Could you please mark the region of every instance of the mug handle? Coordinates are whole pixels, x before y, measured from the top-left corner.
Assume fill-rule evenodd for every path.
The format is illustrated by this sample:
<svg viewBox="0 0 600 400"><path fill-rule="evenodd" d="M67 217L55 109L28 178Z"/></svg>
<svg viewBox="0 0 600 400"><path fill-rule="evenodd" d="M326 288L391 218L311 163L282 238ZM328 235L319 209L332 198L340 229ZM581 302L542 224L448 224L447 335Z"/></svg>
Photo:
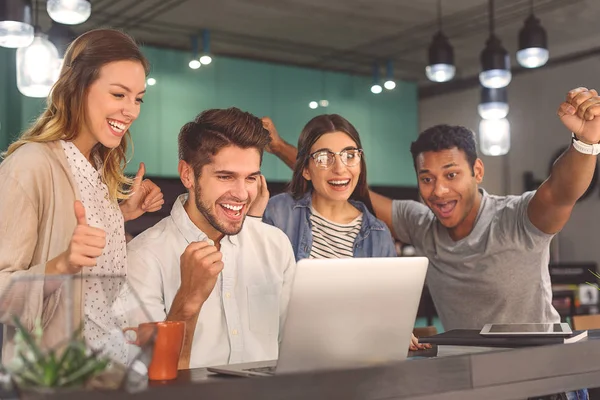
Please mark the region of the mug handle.
<svg viewBox="0 0 600 400"><path fill-rule="evenodd" d="M138 336L138 328L136 327L129 327L123 329L123 334L126 334L126 332L131 331L135 332L136 338L134 341L126 339L128 338L126 337L125 336L126 342L126 343L134 345L139 345Z"/></svg>

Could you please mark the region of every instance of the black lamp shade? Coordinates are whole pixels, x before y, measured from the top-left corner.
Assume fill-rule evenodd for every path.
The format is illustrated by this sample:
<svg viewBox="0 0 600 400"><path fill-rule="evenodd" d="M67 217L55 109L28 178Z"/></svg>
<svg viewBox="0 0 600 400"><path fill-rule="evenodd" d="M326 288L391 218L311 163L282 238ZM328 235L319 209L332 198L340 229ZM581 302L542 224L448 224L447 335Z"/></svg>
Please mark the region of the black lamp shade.
<svg viewBox="0 0 600 400"><path fill-rule="evenodd" d="M0 21L11 21L22 22L33 26L32 17L32 5L31 0L0 0Z"/></svg>
<svg viewBox="0 0 600 400"><path fill-rule="evenodd" d="M433 37L432 42L429 48L429 54L428 65L445 64L454 65L454 56L453 49L449 42L448 38L439 30Z"/></svg>
<svg viewBox="0 0 600 400"><path fill-rule="evenodd" d="M505 50L500 41L495 35L491 35L488 39L485 47L480 56L481 63L483 71L494 70L510 70L510 58L508 52Z"/></svg>
<svg viewBox="0 0 600 400"><path fill-rule="evenodd" d="M481 104L488 103L508 103L507 92L507 87L497 88L490 88L482 87L481 90Z"/></svg>
<svg viewBox="0 0 600 400"><path fill-rule="evenodd" d="M542 48L547 49L547 33L541 25L540 20L533 15L530 15L525 21L524 26L519 33L519 50L530 48Z"/></svg>

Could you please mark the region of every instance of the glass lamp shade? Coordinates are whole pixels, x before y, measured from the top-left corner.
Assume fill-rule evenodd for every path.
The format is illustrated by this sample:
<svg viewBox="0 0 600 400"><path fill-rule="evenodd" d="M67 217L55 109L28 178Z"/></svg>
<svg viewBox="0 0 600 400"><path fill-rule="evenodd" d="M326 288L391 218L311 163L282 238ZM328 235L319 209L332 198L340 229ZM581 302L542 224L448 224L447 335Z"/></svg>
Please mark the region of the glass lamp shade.
<svg viewBox="0 0 600 400"><path fill-rule="evenodd" d="M428 63L425 71L428 79L434 82L446 82L450 80L455 76L454 55L453 49L449 42L448 38L439 30L433 37L428 53Z"/></svg>
<svg viewBox="0 0 600 400"><path fill-rule="evenodd" d="M33 26L26 23L15 21L0 21L0 46L11 48L19 48L28 46L33 42L34 36L34 30Z"/></svg>
<svg viewBox="0 0 600 400"><path fill-rule="evenodd" d="M45 35L37 34L30 46L18 49L16 54L17 72L17 86L19 91L24 95L30 97L47 97L58 76L61 65L56 47L49 41Z"/></svg>
<svg viewBox="0 0 600 400"><path fill-rule="evenodd" d="M87 0L47 0L47 11L52 20L56 21L56 22L68 25L74 25L83 23L88 19L91 13L91 3Z"/></svg>
<svg viewBox="0 0 600 400"><path fill-rule="evenodd" d="M507 154L510 149L510 124L507 119L482 119L479 128L479 134L480 150L484 155L493 156L498 156Z"/></svg>
<svg viewBox="0 0 600 400"><path fill-rule="evenodd" d="M32 5L31 0L0 0L0 46L4 47L13 48L27 47L31 44L34 38L34 29L32 21Z"/></svg>
<svg viewBox="0 0 600 400"><path fill-rule="evenodd" d="M499 102L490 102L486 103L480 103L478 106L478 113L482 119L501 119L505 118L508 114L509 110L509 106L507 103Z"/></svg>
<svg viewBox="0 0 600 400"><path fill-rule="evenodd" d="M480 56L482 68L479 77L481 85L487 88L500 88L508 86L511 80L512 76L510 69L510 58L508 52L505 50L497 36L491 35L488 39L485 47Z"/></svg>
<svg viewBox="0 0 600 400"><path fill-rule="evenodd" d="M535 15L531 14L526 20L523 27L519 33L519 47L516 55L518 63L525 68L537 68L545 65L549 58L548 43L547 34L540 21Z"/></svg>
<svg viewBox="0 0 600 400"><path fill-rule="evenodd" d="M429 80L435 82L446 82L451 80L455 75L455 66L448 64L435 64L433 65L428 65L426 68L426 75Z"/></svg>
<svg viewBox="0 0 600 400"><path fill-rule="evenodd" d="M526 68L537 68L542 66L546 64L549 58L549 51L544 48L528 48L520 50L516 53L517 60L520 65Z"/></svg>
<svg viewBox="0 0 600 400"><path fill-rule="evenodd" d="M484 87L491 88L502 88L508 86L512 78L511 70L497 69L493 69L480 72L479 77L480 82Z"/></svg>

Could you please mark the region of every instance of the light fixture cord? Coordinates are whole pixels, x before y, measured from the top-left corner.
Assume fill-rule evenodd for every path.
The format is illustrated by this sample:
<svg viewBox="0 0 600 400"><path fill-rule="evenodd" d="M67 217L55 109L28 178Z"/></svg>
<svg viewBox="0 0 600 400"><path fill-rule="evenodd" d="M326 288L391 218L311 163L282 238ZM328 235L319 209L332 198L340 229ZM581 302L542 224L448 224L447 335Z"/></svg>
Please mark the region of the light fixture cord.
<svg viewBox="0 0 600 400"><path fill-rule="evenodd" d="M442 3L441 5L442 0L438 0L438 22L439 30L441 33L442 29Z"/></svg>
<svg viewBox="0 0 600 400"><path fill-rule="evenodd" d="M490 36L493 36L494 34L494 0L489 0L489 22Z"/></svg>

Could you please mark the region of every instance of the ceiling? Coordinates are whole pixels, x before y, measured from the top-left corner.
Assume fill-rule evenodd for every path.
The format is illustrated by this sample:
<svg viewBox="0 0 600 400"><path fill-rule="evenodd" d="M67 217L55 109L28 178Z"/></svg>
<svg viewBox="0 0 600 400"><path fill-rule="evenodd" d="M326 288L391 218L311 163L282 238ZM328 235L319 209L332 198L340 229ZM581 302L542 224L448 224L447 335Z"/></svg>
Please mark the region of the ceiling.
<svg viewBox="0 0 600 400"><path fill-rule="evenodd" d="M373 62L393 59L395 77L415 81L424 86L429 84L424 75L428 48L432 35L438 30L437 15L438 0L145 0L92 0L92 15L87 22L74 28L77 33L97 27L115 27L123 29L145 44L192 50L191 37L207 28L211 33L211 49L213 54L240 57L310 67L343 71L360 74L371 74ZM598 47L600 10L600 0L535 0L534 9L548 33L551 59ZM486 0L442 0L443 29L454 48L458 79L476 75L479 70L479 55L488 36L488 4ZM530 12L531 0L497 0L495 4L495 32L512 56L513 66L519 29ZM46 13L40 11L40 25L48 27L50 23ZM38 5L44 11L45 1L37 0Z"/></svg>

